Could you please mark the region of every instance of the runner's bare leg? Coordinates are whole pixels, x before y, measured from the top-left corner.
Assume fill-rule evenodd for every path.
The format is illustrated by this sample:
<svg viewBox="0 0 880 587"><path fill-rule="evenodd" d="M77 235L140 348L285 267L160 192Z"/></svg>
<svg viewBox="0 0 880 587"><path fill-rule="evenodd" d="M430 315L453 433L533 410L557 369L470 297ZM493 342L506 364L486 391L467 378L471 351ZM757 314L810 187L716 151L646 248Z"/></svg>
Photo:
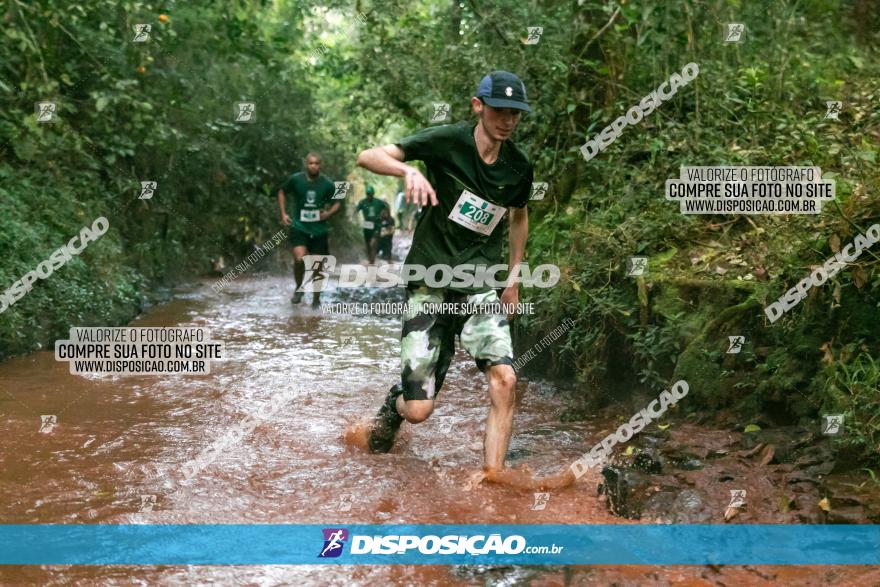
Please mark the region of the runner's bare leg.
<svg viewBox="0 0 880 587"><path fill-rule="evenodd" d="M486 420L486 427L484 444L486 469L498 471L504 469L504 462L511 435L515 404L515 395L516 375L511 365L496 365L490 367L487 374L491 404L489 414Z"/></svg>

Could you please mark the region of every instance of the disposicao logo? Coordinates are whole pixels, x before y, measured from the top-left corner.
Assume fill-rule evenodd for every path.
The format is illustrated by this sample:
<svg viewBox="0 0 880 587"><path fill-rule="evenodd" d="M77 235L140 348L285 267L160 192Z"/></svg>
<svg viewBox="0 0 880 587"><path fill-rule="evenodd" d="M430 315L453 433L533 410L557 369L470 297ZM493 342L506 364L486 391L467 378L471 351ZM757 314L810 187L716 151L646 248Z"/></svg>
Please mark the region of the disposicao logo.
<svg viewBox="0 0 880 587"><path fill-rule="evenodd" d="M341 556L346 543L350 544L350 555L440 555L470 555L474 556L489 555L549 554L554 555L561 553L564 547L555 545L528 546L525 538L520 535L511 535L504 537L498 533L474 535L368 535L350 534L348 530L343 528L325 528L323 531L324 543L318 558L335 558Z"/></svg>
<svg viewBox="0 0 880 587"><path fill-rule="evenodd" d="M339 557L343 551L345 542L349 539L349 530L342 528L326 528L322 530L324 538L323 546L322 550L318 556L320 558L332 558Z"/></svg>
<svg viewBox="0 0 880 587"><path fill-rule="evenodd" d="M491 554L502 555L515 555L523 552L532 553L531 548L545 549L549 553L551 547L527 547L525 537L514 535L504 538L499 534L492 534L488 536L482 535L469 536L461 535L427 536L405 535L366 536L356 535L352 537L351 554L396 555L408 554L411 549L425 555L450 555L454 554L483 555Z"/></svg>

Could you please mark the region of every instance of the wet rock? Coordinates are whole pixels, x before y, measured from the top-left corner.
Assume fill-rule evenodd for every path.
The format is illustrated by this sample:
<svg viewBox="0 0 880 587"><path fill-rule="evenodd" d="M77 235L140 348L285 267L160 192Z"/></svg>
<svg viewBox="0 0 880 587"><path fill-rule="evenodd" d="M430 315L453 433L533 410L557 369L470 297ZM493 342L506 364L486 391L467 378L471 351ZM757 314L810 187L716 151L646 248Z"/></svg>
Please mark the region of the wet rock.
<svg viewBox="0 0 880 587"><path fill-rule="evenodd" d="M787 482L790 488L804 492L810 491L814 487L820 485L820 480L816 478L804 475L802 472L798 471L791 474L789 477Z"/></svg>
<svg viewBox="0 0 880 587"><path fill-rule="evenodd" d="M702 461L708 458L715 452L706 447L702 446L688 446L688 455Z"/></svg>
<svg viewBox="0 0 880 587"><path fill-rule="evenodd" d="M864 509L860 507L850 507L848 508L835 508L828 512L824 512L825 523L830 524L866 524L870 523L866 516Z"/></svg>
<svg viewBox="0 0 880 587"><path fill-rule="evenodd" d="M793 479L804 480L821 478L829 474L835 468L835 458L833 452L827 444L821 444L808 447L801 451L799 456L794 463L796 470Z"/></svg>
<svg viewBox="0 0 880 587"><path fill-rule="evenodd" d="M673 519L673 523L704 523L712 520L712 514L708 509L701 494L697 491L692 489L685 489L679 493L672 505L672 510L670 513Z"/></svg>
<svg viewBox="0 0 880 587"><path fill-rule="evenodd" d="M659 453L652 449L645 449L636 455L633 462L633 468L644 473L660 473L662 469Z"/></svg>
<svg viewBox="0 0 880 587"><path fill-rule="evenodd" d="M825 513L818 507L819 499L815 492L796 495L791 502L791 510L795 515L797 522L807 524L817 524L824 523L826 518Z"/></svg>
<svg viewBox="0 0 880 587"><path fill-rule="evenodd" d="M666 431L655 430L649 434L643 433L638 437L638 446L647 447L658 448L668 441L671 435Z"/></svg>
<svg viewBox="0 0 880 587"><path fill-rule="evenodd" d="M696 456L685 452L678 452L665 455L665 464L672 468L689 471L702 469L704 465L703 461Z"/></svg>
<svg viewBox="0 0 880 587"><path fill-rule="evenodd" d="M674 490L666 490L657 492L650 496L645 502L643 514L647 516L651 513L651 517L665 521L671 522L671 514L674 510L673 504L674 504L679 493Z"/></svg>
<svg viewBox="0 0 880 587"><path fill-rule="evenodd" d="M691 512L698 511L702 505L703 501L700 495L696 490L686 489L679 493L673 505L675 506L677 511Z"/></svg>
<svg viewBox="0 0 880 587"><path fill-rule="evenodd" d="M757 432L743 433L740 440L740 447L747 451L755 448L759 445L773 445L775 451L774 462L783 463L793 462L795 455L795 451L812 437L802 428L794 426L761 429Z"/></svg>
<svg viewBox="0 0 880 587"><path fill-rule="evenodd" d="M681 464L677 467L683 470L693 471L694 470L701 470L705 464L702 461L695 457L689 457L679 463Z"/></svg>
<svg viewBox="0 0 880 587"><path fill-rule="evenodd" d="M649 497L644 504L642 516L663 523L689 524L694 523L706 523L712 521L713 515L706 503L703 492L693 489L687 489L681 490L670 487L664 487Z"/></svg>
<svg viewBox="0 0 880 587"><path fill-rule="evenodd" d="M720 449L714 450L707 451L706 459L715 459L724 458L729 455L730 451L726 449Z"/></svg>
<svg viewBox="0 0 880 587"><path fill-rule="evenodd" d="M824 464L834 461L834 456L832 451L827 445L816 445L810 446L799 452L797 459L795 461L795 466L804 467Z"/></svg>
<svg viewBox="0 0 880 587"><path fill-rule="evenodd" d="M825 522L831 524L857 524L876 523L880 515L880 503L877 499L878 491L875 486L864 484L854 484L855 479L845 477L837 479L823 479L821 485L821 494L827 496L830 511L825 512Z"/></svg>
<svg viewBox="0 0 880 587"><path fill-rule="evenodd" d="M619 452L612 456L611 465L621 469L632 469L644 473L660 473L663 469L665 461L658 450L651 448L628 447L627 451Z"/></svg>
<svg viewBox="0 0 880 587"><path fill-rule="evenodd" d="M646 491L650 484L644 475L635 470L612 466L605 466L602 471L604 482L599 490L608 497L608 506L612 514L635 520L640 517L646 495Z"/></svg>

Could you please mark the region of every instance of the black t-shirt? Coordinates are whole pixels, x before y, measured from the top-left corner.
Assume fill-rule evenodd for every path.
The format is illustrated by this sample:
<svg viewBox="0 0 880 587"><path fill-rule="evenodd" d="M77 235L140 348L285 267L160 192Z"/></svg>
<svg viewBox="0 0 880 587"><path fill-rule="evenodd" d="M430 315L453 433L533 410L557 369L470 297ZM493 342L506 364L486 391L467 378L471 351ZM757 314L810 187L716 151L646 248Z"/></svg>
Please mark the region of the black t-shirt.
<svg viewBox="0 0 880 587"><path fill-rule="evenodd" d="M427 178L437 194L438 206L426 205L414 233L412 247L406 259L406 264L421 264L428 267L434 264L460 265L465 263L488 266L501 263L502 241L507 233L507 207L523 208L528 204L533 178L533 169L525 155L509 140L502 142L497 160L489 166L480 158L474 139L475 122L429 127L396 143L404 153L404 161L422 160L427 168ZM489 286L468 288L450 287L454 291L474 293L490 290Z"/></svg>

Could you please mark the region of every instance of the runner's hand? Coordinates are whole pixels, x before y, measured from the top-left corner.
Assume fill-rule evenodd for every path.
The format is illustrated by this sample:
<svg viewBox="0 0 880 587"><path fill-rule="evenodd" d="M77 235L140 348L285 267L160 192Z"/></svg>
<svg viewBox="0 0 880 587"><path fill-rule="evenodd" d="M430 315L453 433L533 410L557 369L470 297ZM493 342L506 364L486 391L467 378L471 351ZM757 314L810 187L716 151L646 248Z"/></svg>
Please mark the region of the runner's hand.
<svg viewBox="0 0 880 587"><path fill-rule="evenodd" d="M501 300L501 304L510 306L511 305L515 305L519 303L519 291L518 284L516 284L507 287L502 293ZM507 318L508 322L512 321L514 317L514 313L508 313Z"/></svg>
<svg viewBox="0 0 880 587"><path fill-rule="evenodd" d="M429 204L435 207L438 203L435 192L429 181L416 169L409 169L406 174L406 180L405 196L407 203L412 202L420 206L424 206Z"/></svg>
<svg viewBox="0 0 880 587"><path fill-rule="evenodd" d="M290 225L292 221L290 217L285 213L283 214L282 215L282 224L286 226Z"/></svg>

